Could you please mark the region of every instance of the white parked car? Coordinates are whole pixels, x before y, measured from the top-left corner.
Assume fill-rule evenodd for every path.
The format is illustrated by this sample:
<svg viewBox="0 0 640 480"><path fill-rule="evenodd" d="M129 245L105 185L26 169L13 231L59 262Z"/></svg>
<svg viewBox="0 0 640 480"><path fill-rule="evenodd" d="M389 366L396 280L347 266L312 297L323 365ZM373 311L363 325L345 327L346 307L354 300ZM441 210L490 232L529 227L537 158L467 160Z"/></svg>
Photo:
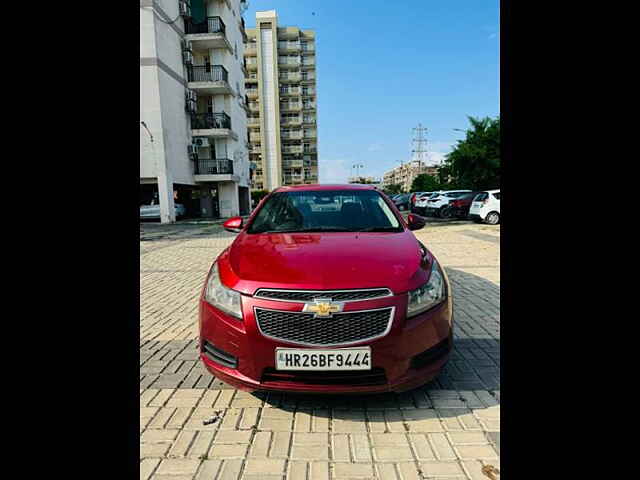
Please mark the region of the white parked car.
<svg viewBox="0 0 640 480"><path fill-rule="evenodd" d="M449 201L459 197L466 193L473 192L470 190L452 190L448 191L435 192L426 200L425 211L425 215L437 216L441 216L443 209L449 205Z"/></svg>
<svg viewBox="0 0 640 480"><path fill-rule="evenodd" d="M489 190L479 193L474 199L471 205L469 213L469 218L477 222L484 222L493 225L500 223L500 189L495 190Z"/></svg>
<svg viewBox="0 0 640 480"><path fill-rule="evenodd" d="M414 206L415 213L422 215L426 213L428 199L438 194L442 193L440 190L435 192L430 192L423 194L416 198Z"/></svg>
<svg viewBox="0 0 640 480"><path fill-rule="evenodd" d="M139 211L139 219L160 219L160 206L153 201L150 205L144 205L140 206ZM186 213L186 208L181 204L175 203L175 212L176 218L184 217Z"/></svg>

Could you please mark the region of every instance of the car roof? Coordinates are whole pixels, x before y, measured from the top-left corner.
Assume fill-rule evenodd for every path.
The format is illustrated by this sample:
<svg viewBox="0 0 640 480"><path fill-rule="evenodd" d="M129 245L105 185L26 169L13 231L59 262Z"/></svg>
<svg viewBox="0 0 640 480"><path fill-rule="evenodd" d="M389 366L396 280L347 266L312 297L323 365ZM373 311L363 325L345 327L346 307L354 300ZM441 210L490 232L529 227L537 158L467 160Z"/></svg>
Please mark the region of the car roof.
<svg viewBox="0 0 640 480"><path fill-rule="evenodd" d="M305 185L283 186L276 189L273 192L298 191L316 191L339 190L378 190L375 186L367 184L303 184Z"/></svg>

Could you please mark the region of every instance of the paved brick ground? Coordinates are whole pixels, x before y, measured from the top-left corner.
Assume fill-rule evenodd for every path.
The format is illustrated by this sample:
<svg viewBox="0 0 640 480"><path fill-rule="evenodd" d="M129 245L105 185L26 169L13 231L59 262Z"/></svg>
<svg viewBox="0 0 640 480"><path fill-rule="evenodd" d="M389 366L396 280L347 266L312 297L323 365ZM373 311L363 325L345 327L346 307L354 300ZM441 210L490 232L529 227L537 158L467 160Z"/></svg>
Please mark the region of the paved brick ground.
<svg viewBox="0 0 640 480"><path fill-rule="evenodd" d="M407 393L359 397L323 397L274 394L256 396L234 390L205 372L197 359L197 298L210 264L234 237L216 225L196 226L141 226L140 409L140 479L314 479L397 479L401 480L456 479L486 480L492 478L486 471L491 465L499 470L500 416L499 249L500 227L457 222L433 224L415 234L433 251L447 270L454 289L456 336L454 355L439 378L425 387ZM216 416L220 420L205 426L203 420Z"/></svg>

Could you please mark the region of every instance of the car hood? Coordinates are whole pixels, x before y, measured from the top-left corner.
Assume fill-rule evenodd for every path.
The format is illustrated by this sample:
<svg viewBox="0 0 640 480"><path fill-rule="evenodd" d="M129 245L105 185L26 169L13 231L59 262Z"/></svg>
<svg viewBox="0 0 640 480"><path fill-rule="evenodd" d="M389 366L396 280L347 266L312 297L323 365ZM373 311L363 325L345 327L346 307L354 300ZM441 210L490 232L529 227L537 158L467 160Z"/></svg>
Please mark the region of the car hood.
<svg viewBox="0 0 640 480"><path fill-rule="evenodd" d="M321 290L387 287L395 293L401 293L417 287L427 280L427 273L422 267L422 257L419 244L412 232L406 230L400 233L376 232L359 233L345 232L291 234L248 234L243 232L219 258L219 267L223 283L234 289L250 295L258 288L315 289Z"/></svg>

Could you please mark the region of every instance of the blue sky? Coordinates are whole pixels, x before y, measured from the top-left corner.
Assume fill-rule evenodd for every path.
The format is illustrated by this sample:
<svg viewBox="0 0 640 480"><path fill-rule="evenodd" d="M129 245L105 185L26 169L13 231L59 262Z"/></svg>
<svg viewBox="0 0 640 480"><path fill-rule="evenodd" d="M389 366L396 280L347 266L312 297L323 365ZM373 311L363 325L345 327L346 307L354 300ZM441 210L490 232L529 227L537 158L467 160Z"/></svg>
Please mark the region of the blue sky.
<svg viewBox="0 0 640 480"><path fill-rule="evenodd" d="M318 156L321 183L346 182L354 164L364 164L361 173L377 176L411 157L412 128L421 123L427 128L429 158L440 160L463 134L452 129L468 127L467 116L499 116L499 0L249 0L249 8L244 16L248 27L255 27L255 11L276 9L280 26L294 26L316 30L317 54Z"/></svg>

